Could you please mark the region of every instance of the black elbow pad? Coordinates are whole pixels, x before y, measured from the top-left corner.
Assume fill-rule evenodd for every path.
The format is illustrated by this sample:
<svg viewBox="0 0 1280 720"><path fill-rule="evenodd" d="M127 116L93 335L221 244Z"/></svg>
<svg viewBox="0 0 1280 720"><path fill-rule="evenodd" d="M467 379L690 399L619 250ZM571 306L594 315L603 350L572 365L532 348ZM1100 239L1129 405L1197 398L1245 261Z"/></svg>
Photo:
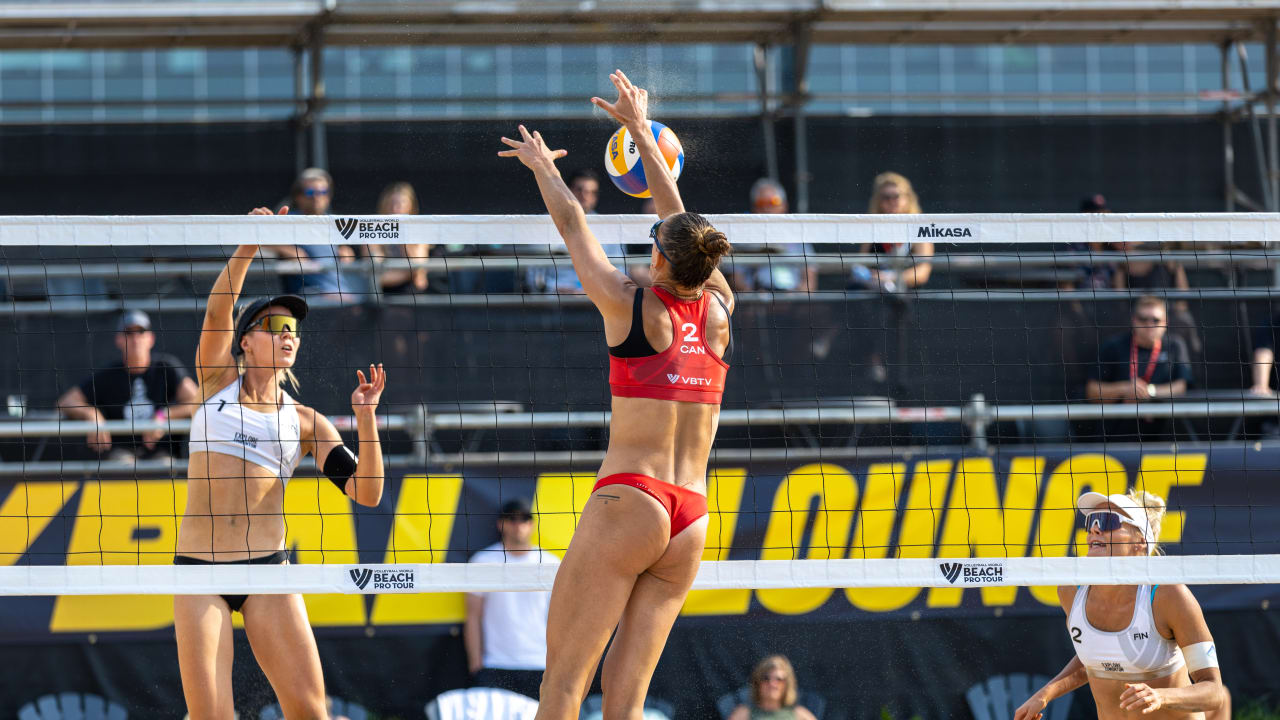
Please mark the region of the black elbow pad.
<svg viewBox="0 0 1280 720"><path fill-rule="evenodd" d="M358 460L356 454L343 444L332 449L325 460L322 470L325 475L337 486L340 491L345 493L347 480L353 475L356 469Z"/></svg>

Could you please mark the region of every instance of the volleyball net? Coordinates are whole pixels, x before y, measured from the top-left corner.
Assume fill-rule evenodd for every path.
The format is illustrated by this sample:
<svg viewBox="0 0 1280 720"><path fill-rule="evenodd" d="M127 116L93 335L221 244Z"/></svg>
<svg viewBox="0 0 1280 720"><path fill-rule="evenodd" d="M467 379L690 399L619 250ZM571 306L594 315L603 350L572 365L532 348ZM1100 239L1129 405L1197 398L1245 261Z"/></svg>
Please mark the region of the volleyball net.
<svg viewBox="0 0 1280 720"><path fill-rule="evenodd" d="M568 544L608 441L607 357L602 329L549 218L521 216L172 217L13 217L0 219L0 319L12 344L1 376L8 409L0 419L0 594L375 593L549 589L555 564L466 562L498 539L496 525L513 499L530 503L533 543L560 555ZM721 267L738 290L730 375L708 479L710 526L697 589L960 588L1131 582L1227 584L1280 583L1280 405L1275 388L1273 303L1278 216L1269 214L1065 215L710 216L736 247ZM357 447L349 399L357 370L381 361L390 376L378 413L387 471L381 504L358 508L305 459L286 487L283 518L291 565L173 566L185 505L190 403L178 399L194 360L207 294L235 245L268 247L252 265L242 298L297 291L313 308L300 327L296 398L332 418L350 447ZM1169 502L1160 537L1166 556L1088 559L1077 497L1087 490L1121 494L1136 486ZM648 216L591 216L590 226L617 267L644 284L651 250ZM125 372L122 357L150 342L147 373ZM1158 325L1156 345L1135 338Z"/></svg>

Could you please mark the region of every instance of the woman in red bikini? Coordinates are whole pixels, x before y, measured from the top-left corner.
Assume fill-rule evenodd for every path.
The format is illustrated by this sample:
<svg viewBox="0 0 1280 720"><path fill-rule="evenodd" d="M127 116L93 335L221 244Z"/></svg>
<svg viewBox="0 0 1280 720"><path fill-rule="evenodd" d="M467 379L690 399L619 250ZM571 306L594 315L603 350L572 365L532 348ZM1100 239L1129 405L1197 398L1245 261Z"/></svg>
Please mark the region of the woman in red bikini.
<svg viewBox="0 0 1280 720"><path fill-rule="evenodd" d="M734 296L716 265L730 247L726 237L700 215L685 212L675 183L666 169L646 121L647 95L619 70L609 77L620 93L616 104L594 97L592 101L625 125L636 142L660 220L652 229L651 288L642 288L612 266L587 224L586 217L553 163L566 152L549 150L540 135L519 127L522 140L502 139L511 149L498 154L517 158L534 172L542 197L570 253L584 289L602 315L609 349L612 414L608 451L554 583L548 620L547 658L537 719L575 719L610 636L617 630L603 667L604 717L639 717L653 671L699 567L707 527L706 480L708 457L716 431L726 372Z"/></svg>

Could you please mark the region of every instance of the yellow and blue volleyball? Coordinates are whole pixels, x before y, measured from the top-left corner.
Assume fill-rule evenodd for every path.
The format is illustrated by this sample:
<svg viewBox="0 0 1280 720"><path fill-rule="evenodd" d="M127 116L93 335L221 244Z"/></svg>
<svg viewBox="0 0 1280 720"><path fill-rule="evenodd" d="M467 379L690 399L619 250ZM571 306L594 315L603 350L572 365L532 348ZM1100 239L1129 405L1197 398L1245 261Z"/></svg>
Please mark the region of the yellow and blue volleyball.
<svg viewBox="0 0 1280 720"><path fill-rule="evenodd" d="M616 186L625 193L634 197L647 198L651 196L642 162L634 142L626 128L623 127L613 134L606 147L605 166L609 176ZM670 170L674 179L678 179L683 168L685 159L682 145L672 130L659 122L649 121L650 129L662 155Z"/></svg>

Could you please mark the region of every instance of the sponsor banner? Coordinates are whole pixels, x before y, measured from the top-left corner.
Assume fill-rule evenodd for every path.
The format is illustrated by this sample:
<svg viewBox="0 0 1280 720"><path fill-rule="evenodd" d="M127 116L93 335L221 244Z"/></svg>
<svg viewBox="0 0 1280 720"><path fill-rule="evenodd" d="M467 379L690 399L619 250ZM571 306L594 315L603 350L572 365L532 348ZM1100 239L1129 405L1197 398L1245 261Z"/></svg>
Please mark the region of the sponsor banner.
<svg viewBox="0 0 1280 720"><path fill-rule="evenodd" d="M396 217L384 218L356 217L339 217L333 219L334 228L343 241L355 243L365 241L393 242L401 240L401 219Z"/></svg>
<svg viewBox="0 0 1280 720"><path fill-rule="evenodd" d="M1169 500L1160 539L1169 555L1280 553L1280 485L1273 481L1280 448L1240 445L1185 452L1100 451L1095 448L1040 448L1038 453L938 454L845 462L761 462L713 467L708 476L709 527L704 560L904 559L917 564L934 587L709 589L692 592L682 614L696 622L716 623L747 615L765 623L795 618L856 621L898 616L925 618L1060 614L1054 587L1018 586L1015 558L1066 557L1085 554L1085 534L1074 501L1085 490L1119 491L1140 486ZM305 597L312 622L319 627L447 627L463 619L464 601L460 593L434 593L424 568L433 563L462 563L497 539L498 508L514 497L531 499L535 515L534 543L556 554L564 553L596 474L470 465L456 470L391 473L380 507L357 507L323 478L294 477L285 496L286 538L292 564L331 566L331 593ZM186 491L184 481L161 478L104 481L29 477L6 488L0 499L0 562L13 565L171 564ZM0 642L82 633L172 631L172 604L165 595L17 597L0 600ZM1264 607L1280 600L1276 585L1196 586L1193 591L1207 611Z"/></svg>
<svg viewBox="0 0 1280 720"><path fill-rule="evenodd" d="M421 592L425 589L418 586L415 578L416 572L415 568L409 566L401 567L382 565L359 565L345 568L344 582L340 585L344 592L360 593L365 592L396 593L410 593Z"/></svg>

